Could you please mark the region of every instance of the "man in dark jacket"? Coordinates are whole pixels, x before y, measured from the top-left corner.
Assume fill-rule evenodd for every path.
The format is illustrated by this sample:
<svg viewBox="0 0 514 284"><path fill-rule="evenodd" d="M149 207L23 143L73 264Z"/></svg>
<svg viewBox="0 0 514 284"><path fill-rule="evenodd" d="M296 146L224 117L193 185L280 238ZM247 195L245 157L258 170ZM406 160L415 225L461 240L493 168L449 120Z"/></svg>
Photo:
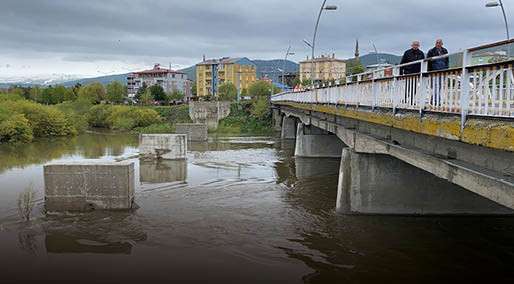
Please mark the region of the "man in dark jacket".
<svg viewBox="0 0 514 284"><path fill-rule="evenodd" d="M418 41L414 41L411 46L411 49L407 50L404 54L401 61L401 64L404 64L425 59L425 56L423 52L419 49L420 47L420 42ZM414 65L410 65L402 67L400 71L402 76L403 75L414 74L422 72L421 71L421 64L412 64Z"/></svg>
<svg viewBox="0 0 514 284"><path fill-rule="evenodd" d="M449 59L447 56L446 58L431 60L428 64L428 69L429 71L433 71L444 70L449 68ZM435 47L430 50L427 54L427 58L437 57L440 56L448 54L448 53L447 49L443 47L443 41L442 39L438 39L435 44Z"/></svg>
<svg viewBox="0 0 514 284"><path fill-rule="evenodd" d="M441 106L441 90L443 89L445 81L442 80L439 76L436 77L430 77L430 86L433 91L431 99L431 104L437 106ZM428 61L428 71L434 71L445 70L449 68L449 58L448 57L444 58L436 59ZM427 54L427 58L437 57L448 54L448 50L443 47L443 39L438 39L435 44L435 47L430 50Z"/></svg>

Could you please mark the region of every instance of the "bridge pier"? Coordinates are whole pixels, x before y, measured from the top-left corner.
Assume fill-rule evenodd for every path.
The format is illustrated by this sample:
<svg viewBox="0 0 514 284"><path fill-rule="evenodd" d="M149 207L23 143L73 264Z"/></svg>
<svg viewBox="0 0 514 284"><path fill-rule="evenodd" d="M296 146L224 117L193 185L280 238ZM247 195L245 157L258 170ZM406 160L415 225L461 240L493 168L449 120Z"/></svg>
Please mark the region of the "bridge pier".
<svg viewBox="0 0 514 284"><path fill-rule="evenodd" d="M302 123L298 123L297 130L295 152L295 157L316 158L340 158L344 144L337 136L314 126L308 126Z"/></svg>
<svg viewBox="0 0 514 284"><path fill-rule="evenodd" d="M282 127L282 115L279 109L273 109L272 112L273 130L278 132L281 131Z"/></svg>
<svg viewBox="0 0 514 284"><path fill-rule="evenodd" d="M348 148L343 148L342 153L336 210L341 213L350 214L354 213L365 214L389 214L426 215L492 215L513 214L514 211L482 197L465 189L393 157L381 154L368 154L358 153Z"/></svg>
<svg viewBox="0 0 514 284"><path fill-rule="evenodd" d="M281 134L281 138L284 139L296 139L297 129L297 122L295 118L293 117L283 116L282 121Z"/></svg>

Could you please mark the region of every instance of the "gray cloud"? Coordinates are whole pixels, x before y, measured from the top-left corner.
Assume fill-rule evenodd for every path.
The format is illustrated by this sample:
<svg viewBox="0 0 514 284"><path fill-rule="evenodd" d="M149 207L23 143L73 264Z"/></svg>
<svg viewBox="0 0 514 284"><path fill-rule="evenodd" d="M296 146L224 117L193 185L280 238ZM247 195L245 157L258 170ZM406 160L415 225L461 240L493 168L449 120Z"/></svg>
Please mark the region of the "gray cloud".
<svg viewBox="0 0 514 284"><path fill-rule="evenodd" d="M301 59L309 53L301 39L311 37L316 13L321 1L315 0L201 0L187 1L165 0L96 0L80 1L58 0L2 0L0 12L0 56L11 54L33 56L44 53L51 53L65 61L84 62L115 60L121 62L154 61L166 58L177 64L186 65L197 62L205 53L208 57L231 56L245 56L264 59L281 57L288 45L292 45L297 54L296 59ZM422 1L402 0L329 0L330 4L337 4L341 9L323 15L318 42L319 52L331 53L335 52L342 57L348 57L352 55L355 38L359 38L364 52L372 50L370 41L374 41L381 52L401 53L413 39L420 39L426 48L438 37L444 38L447 45L452 51L486 42L503 39L504 35L502 20L498 9L485 9L485 0L426 0Z"/></svg>

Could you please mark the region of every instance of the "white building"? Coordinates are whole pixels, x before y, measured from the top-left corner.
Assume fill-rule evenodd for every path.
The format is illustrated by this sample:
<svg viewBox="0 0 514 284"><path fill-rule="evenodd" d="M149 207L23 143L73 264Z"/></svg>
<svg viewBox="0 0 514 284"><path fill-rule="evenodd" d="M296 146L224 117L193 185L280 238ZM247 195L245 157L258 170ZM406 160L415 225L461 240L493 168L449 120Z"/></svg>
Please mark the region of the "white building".
<svg viewBox="0 0 514 284"><path fill-rule="evenodd" d="M169 69L161 68L159 64L156 64L153 69L129 74L127 78L127 82L128 96L132 98L136 95L139 89L143 87L144 83L148 87L155 85L160 85L166 93L171 93L175 91L179 91L183 93L186 101L188 101L191 97L191 87L192 83L188 79L186 74L181 72L175 71Z"/></svg>

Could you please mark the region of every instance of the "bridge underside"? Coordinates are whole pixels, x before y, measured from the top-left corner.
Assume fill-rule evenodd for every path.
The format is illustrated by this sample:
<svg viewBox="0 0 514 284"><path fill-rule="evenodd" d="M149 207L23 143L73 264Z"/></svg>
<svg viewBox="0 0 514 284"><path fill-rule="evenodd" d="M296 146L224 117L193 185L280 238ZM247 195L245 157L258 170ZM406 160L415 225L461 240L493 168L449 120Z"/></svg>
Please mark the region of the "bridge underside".
<svg viewBox="0 0 514 284"><path fill-rule="evenodd" d="M274 117L276 130L282 125L282 134L291 133L292 129L296 129L296 145L295 154L299 157L341 157L341 165L337 205L338 211L346 213L388 214L514 214L514 153L509 151L494 149L466 143L445 135L437 136L429 135L373 122L328 113L296 108L289 105L275 104ZM385 113L394 119L395 115ZM333 153L341 151L339 155Z"/></svg>

